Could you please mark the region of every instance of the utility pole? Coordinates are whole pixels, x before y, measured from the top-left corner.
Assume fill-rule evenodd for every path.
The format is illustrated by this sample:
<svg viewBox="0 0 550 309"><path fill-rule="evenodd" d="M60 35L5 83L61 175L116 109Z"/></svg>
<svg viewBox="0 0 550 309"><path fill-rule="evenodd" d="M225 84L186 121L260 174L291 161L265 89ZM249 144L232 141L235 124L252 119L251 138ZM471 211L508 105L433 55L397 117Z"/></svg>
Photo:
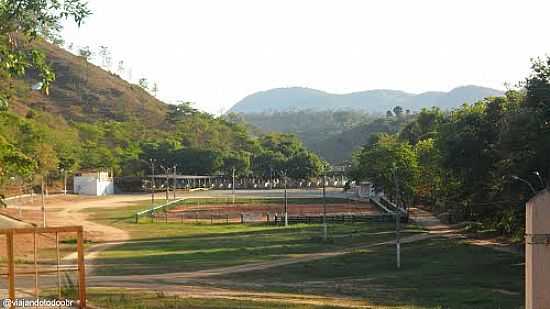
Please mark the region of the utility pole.
<svg viewBox="0 0 550 309"><path fill-rule="evenodd" d="M395 197L396 213L395 211L396 224L395 222L396 232L396 264L398 270L400 267L401 262L400 249L400 226L401 210L399 204L400 197L399 192L398 180L397 173L397 167L394 165L393 171L394 173Z"/></svg>
<svg viewBox="0 0 550 309"><path fill-rule="evenodd" d="M270 167L270 190L274 189L273 188L273 169L274 168Z"/></svg>
<svg viewBox="0 0 550 309"><path fill-rule="evenodd" d="M327 216L326 201L326 177L323 173L322 182L323 180L322 187L322 193L323 199L322 197L323 203L323 240L326 241L327 241L328 237L328 230L326 216Z"/></svg>
<svg viewBox="0 0 550 309"><path fill-rule="evenodd" d="M177 170L177 164L174 164L173 169L173 197L174 201L176 199L177 183L176 176L177 178L176 168Z"/></svg>
<svg viewBox="0 0 550 309"><path fill-rule="evenodd" d="M44 229L47 225L46 218L46 211L45 192L45 183L44 178L47 177L43 175L41 178L41 192L42 206L41 208L43 216L43 225Z"/></svg>
<svg viewBox="0 0 550 309"><path fill-rule="evenodd" d="M288 204L287 185L287 176L285 171L283 175L284 179L284 204L285 222L285 227L288 227Z"/></svg>
<svg viewBox="0 0 550 309"><path fill-rule="evenodd" d="M233 166L232 173L232 203L235 204L235 169Z"/></svg>
<svg viewBox="0 0 550 309"><path fill-rule="evenodd" d="M67 193L67 173L66 169L63 169L64 175L64 194L66 197Z"/></svg>
<svg viewBox="0 0 550 309"><path fill-rule="evenodd" d="M170 169L168 168L165 169L166 179L166 201L168 201L169 197L169 173Z"/></svg>
<svg viewBox="0 0 550 309"><path fill-rule="evenodd" d="M154 204L154 200L155 196L154 197L155 185L155 179L154 164L154 160L151 158L150 160L152 173L151 178L151 200L152 204Z"/></svg>

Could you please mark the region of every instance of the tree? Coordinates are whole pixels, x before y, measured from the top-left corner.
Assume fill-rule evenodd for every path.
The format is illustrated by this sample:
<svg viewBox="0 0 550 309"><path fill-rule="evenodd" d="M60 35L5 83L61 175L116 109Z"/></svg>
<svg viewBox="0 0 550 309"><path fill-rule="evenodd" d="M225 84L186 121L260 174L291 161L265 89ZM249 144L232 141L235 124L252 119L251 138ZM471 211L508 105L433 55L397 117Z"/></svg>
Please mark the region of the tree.
<svg viewBox="0 0 550 309"><path fill-rule="evenodd" d="M316 155L310 152L306 151L302 151L289 158L286 164L286 168L288 176L295 179L308 179L320 175L323 170L324 165L320 158Z"/></svg>
<svg viewBox="0 0 550 309"><path fill-rule="evenodd" d="M29 42L39 37L46 37L50 34L57 32L61 29L61 19L72 18L79 25L90 13L85 2L78 0L65 1L55 0L29 0L25 1L15 0L5 0L0 3L0 79L9 79L22 76L28 69L33 68L38 71L42 84L42 90L47 94L51 82L55 79L55 75L47 63L44 55L41 51L30 48L21 48L24 43ZM0 109L6 110L9 99L7 89L0 86Z"/></svg>
<svg viewBox="0 0 550 309"><path fill-rule="evenodd" d="M353 173L357 180L368 180L372 182L379 188L383 188L384 192L395 198L399 196L399 202L405 205L411 205L415 196L415 190L418 174L418 165L415 151L412 146L399 140L396 135L389 135L383 134L378 137L374 144L364 146L360 153L354 157L358 161L353 165L357 168ZM399 190L400 191L396 191L396 183Z"/></svg>
<svg viewBox="0 0 550 309"><path fill-rule="evenodd" d="M400 106L395 106L393 109L394 114L398 117L402 117L403 112L403 108Z"/></svg>
<svg viewBox="0 0 550 309"><path fill-rule="evenodd" d="M120 60L118 63L117 71L120 77L121 75L121 78L124 74L126 70L125 63L123 60Z"/></svg>
<svg viewBox="0 0 550 309"><path fill-rule="evenodd" d="M410 144L415 145L420 141L426 139L432 138L436 135L439 130L439 126L444 122L444 115L439 108L433 106L432 110L424 109L417 115L416 119L408 124L403 128L399 134L400 138L408 141Z"/></svg>
<svg viewBox="0 0 550 309"><path fill-rule="evenodd" d="M240 151L238 152L232 152L224 155L223 164L223 168L226 175L231 175L234 168L237 175L245 176L249 175L251 166L251 153Z"/></svg>
<svg viewBox="0 0 550 309"><path fill-rule="evenodd" d="M178 101L178 105L171 105L169 106L169 110L167 115L167 119L172 122L175 122L183 120L187 117L189 117L198 114L199 112L198 110L192 107L193 103L191 102L182 101Z"/></svg>
<svg viewBox="0 0 550 309"><path fill-rule="evenodd" d="M145 78L140 78L138 82L139 87L140 87L144 90L148 90L149 88L148 80Z"/></svg>
<svg viewBox="0 0 550 309"><path fill-rule="evenodd" d="M100 46L99 47L99 54L101 57L102 63L102 67L109 71L111 70L112 63L112 59L111 52L107 46L102 45Z"/></svg>

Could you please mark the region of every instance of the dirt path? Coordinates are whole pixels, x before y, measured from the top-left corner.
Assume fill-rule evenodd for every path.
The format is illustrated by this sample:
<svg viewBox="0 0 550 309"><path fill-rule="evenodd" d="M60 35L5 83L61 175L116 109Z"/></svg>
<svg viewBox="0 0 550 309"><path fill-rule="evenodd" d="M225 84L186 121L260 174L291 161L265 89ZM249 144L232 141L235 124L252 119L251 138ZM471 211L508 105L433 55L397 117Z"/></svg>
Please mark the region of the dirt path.
<svg viewBox="0 0 550 309"><path fill-rule="evenodd" d="M440 220L429 212L418 208L412 208L412 217L415 222L429 231L430 234L437 234L449 238L460 238L463 242L468 244L490 248L497 251L502 252L516 254L523 254L515 248L505 243L500 243L496 241L488 240L467 238L462 231L462 227L443 224Z"/></svg>

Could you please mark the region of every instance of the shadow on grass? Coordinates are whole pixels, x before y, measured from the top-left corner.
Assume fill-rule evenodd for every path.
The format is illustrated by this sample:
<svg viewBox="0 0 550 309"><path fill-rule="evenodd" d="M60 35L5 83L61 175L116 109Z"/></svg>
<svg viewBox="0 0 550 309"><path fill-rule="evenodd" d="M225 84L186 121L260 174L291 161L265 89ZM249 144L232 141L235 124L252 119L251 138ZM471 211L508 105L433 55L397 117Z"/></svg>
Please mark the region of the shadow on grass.
<svg viewBox="0 0 550 309"><path fill-rule="evenodd" d="M499 252L486 248L464 244L458 241L446 239L433 239L404 245L402 249L402 268L397 270L395 264L395 250L390 246L383 246L332 258L323 259L307 263L300 263L269 269L216 277L219 282L218 287L230 282L232 288L246 287L250 289L256 289L283 292L297 292L320 295L333 295L363 298L376 305L389 306L417 306L421 308L474 308L478 309L509 308L520 308L524 298L522 256Z"/></svg>
<svg viewBox="0 0 550 309"><path fill-rule="evenodd" d="M334 241L324 242L320 238L321 226L301 226L286 228L273 228L256 231L248 231L213 233L204 233L178 237L145 239L114 246L103 253L93 262L97 265L106 265L96 269L97 274L103 275L126 274L148 274L200 270L204 269L245 264L283 258L289 255L333 251L352 248L358 244L374 243L393 239L394 234L387 229L392 225L382 224L359 224L355 225L333 225L330 231Z"/></svg>

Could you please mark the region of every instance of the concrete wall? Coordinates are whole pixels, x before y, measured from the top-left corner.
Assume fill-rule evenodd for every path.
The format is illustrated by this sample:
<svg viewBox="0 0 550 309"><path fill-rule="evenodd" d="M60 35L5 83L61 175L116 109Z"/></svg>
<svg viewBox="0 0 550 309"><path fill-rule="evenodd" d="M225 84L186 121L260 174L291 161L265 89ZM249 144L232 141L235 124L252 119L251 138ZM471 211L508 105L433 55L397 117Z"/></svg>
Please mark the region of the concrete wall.
<svg viewBox="0 0 550 309"><path fill-rule="evenodd" d="M73 189L75 194L90 195L94 196L109 195L114 194L114 185L112 181L103 179L99 180L94 176L74 176L74 182Z"/></svg>
<svg viewBox="0 0 550 309"><path fill-rule="evenodd" d="M97 181L97 195L110 195L114 194L114 185L112 181L103 180L101 181Z"/></svg>
<svg viewBox="0 0 550 309"><path fill-rule="evenodd" d="M526 272L525 276L526 300L526 309L537 309L550 308L550 207L550 192L543 190L529 201L526 206L526 237L525 241L526 251L526 261L525 265Z"/></svg>

